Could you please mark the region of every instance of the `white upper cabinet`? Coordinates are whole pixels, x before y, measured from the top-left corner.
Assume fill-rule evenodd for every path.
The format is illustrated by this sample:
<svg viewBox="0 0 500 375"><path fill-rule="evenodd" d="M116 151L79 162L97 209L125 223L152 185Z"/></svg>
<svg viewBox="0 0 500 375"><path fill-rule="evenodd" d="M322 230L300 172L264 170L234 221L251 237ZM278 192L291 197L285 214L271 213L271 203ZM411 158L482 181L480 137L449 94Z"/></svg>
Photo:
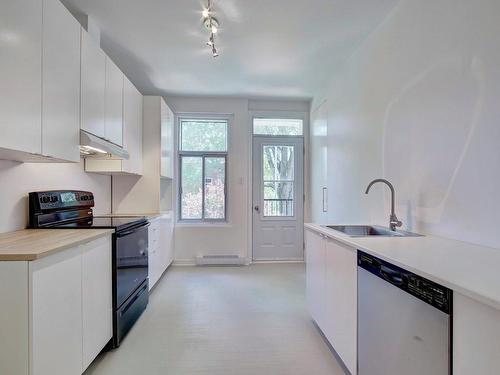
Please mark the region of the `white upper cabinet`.
<svg viewBox="0 0 500 375"><path fill-rule="evenodd" d="M161 152L160 175L162 177L169 178L173 179L174 161L174 114L162 98L161 103Z"/></svg>
<svg viewBox="0 0 500 375"><path fill-rule="evenodd" d="M106 63L106 56L99 46L85 30L82 30L81 37L81 129L102 138L105 138L105 103Z"/></svg>
<svg viewBox="0 0 500 375"><path fill-rule="evenodd" d="M124 75L109 57L106 56L106 64L105 73L106 77L105 92L105 134L104 138L113 143L122 146L123 144L123 91Z"/></svg>
<svg viewBox="0 0 500 375"><path fill-rule="evenodd" d="M115 175L128 174L142 175L143 171L143 155L142 151L143 133L143 123L142 119L143 109L143 96L128 79L127 77L122 75L123 79L123 148L129 152L129 160L88 158L85 161L85 171L90 172Z"/></svg>
<svg viewBox="0 0 500 375"><path fill-rule="evenodd" d="M75 162L80 162L79 143L80 119L80 39L81 29L80 25L59 0L43 0L43 46L42 59L43 63L42 80L42 154L57 159Z"/></svg>
<svg viewBox="0 0 500 375"><path fill-rule="evenodd" d="M1 2L0 19L0 25L2 34L0 38L0 107L0 127L1 131L0 144L1 149L41 154L41 74L42 2L38 0L5 0ZM5 150L1 151L0 158L6 158Z"/></svg>
<svg viewBox="0 0 500 375"><path fill-rule="evenodd" d="M143 96L129 80L124 76L124 146L130 155L129 159L123 161L123 168L124 172L135 174L142 174L143 166L142 148L143 132Z"/></svg>

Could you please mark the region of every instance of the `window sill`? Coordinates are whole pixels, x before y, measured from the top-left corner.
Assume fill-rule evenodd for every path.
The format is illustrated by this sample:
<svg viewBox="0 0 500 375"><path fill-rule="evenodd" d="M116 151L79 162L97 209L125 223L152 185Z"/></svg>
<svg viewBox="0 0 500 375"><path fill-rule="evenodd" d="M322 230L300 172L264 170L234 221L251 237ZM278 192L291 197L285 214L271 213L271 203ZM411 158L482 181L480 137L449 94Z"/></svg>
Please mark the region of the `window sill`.
<svg viewBox="0 0 500 375"><path fill-rule="evenodd" d="M227 222L193 222L177 221L176 223L176 227L185 227L190 228L188 227L197 228L231 228L234 226L233 225Z"/></svg>

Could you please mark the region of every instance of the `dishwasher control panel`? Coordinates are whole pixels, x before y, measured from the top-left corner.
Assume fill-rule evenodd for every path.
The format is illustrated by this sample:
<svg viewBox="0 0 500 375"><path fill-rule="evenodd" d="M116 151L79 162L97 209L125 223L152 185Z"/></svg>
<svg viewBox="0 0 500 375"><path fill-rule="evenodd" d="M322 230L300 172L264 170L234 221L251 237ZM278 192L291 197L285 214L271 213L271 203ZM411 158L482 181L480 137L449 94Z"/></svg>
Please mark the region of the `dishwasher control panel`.
<svg viewBox="0 0 500 375"><path fill-rule="evenodd" d="M358 253L358 266L368 271L376 276L418 298L423 301L448 314L452 314L452 301L453 291L432 281L396 266L376 257L359 250Z"/></svg>

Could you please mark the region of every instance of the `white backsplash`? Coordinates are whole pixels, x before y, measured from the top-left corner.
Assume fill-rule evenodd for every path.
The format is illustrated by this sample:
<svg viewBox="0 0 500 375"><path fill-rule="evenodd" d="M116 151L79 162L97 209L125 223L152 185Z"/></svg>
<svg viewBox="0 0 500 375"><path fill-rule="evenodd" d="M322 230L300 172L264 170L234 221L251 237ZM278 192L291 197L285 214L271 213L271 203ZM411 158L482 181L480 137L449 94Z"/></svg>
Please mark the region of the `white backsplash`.
<svg viewBox="0 0 500 375"><path fill-rule="evenodd" d="M26 228L28 221L28 193L32 191L69 189L90 191L94 193L96 205L95 213L99 214L109 213L111 209L110 204L110 189L111 185L109 176L85 173L83 169L83 163L75 164L21 163L0 160L0 233Z"/></svg>

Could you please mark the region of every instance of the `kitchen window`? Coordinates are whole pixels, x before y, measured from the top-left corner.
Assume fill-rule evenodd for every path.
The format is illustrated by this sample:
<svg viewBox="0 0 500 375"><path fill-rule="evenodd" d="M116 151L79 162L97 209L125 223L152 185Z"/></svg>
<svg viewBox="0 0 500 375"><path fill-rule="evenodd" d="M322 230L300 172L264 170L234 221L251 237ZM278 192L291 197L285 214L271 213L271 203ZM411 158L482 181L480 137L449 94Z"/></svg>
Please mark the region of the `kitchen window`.
<svg viewBox="0 0 500 375"><path fill-rule="evenodd" d="M180 118L179 123L179 170L180 180L179 193L180 221L225 221L227 209L226 195L227 189L227 161L228 139L228 120L222 119L206 119Z"/></svg>

